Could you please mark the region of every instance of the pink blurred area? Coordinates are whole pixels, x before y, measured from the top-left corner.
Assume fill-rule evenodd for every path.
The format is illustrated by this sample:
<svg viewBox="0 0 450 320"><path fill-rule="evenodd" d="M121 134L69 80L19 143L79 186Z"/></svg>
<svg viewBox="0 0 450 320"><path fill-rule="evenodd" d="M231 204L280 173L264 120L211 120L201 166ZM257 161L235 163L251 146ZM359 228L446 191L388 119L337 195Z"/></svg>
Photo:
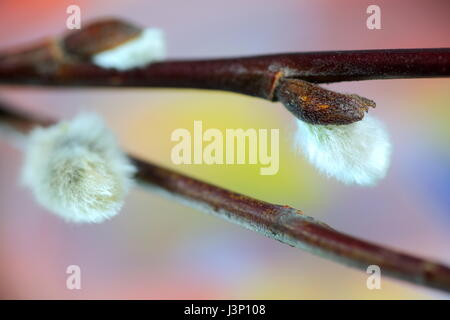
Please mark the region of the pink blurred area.
<svg viewBox="0 0 450 320"><path fill-rule="evenodd" d="M265 200L294 206L342 231L372 241L450 264L450 128L450 79L370 81L335 84L330 87L343 92L353 92L375 100L378 108L372 113L387 124L394 146L392 164L387 178L374 188L349 187L320 176L292 147L293 118L278 104L233 94L190 90L64 89L0 87L0 98L23 108L60 117L69 117L86 108L101 113L117 134L124 148L148 159L219 185ZM382 290L367 290L366 285L367 274L337 264L290 247L168 200L146 190L133 189L120 215L101 225L69 225L37 205L31 194L19 184L21 154L0 139L0 297L7 299L355 299L450 298L446 294L382 277ZM366 1L230 0L226 1L136 0L81 1L55 0L23 1L1 0L0 5L0 50L66 31L67 6L73 4L81 6L82 23L105 16L118 16L145 26L162 28L166 34L169 57L213 57L305 51L391 48L450 47L450 1ZM209 127L232 128L280 128L280 171L277 176L260 176L253 166L176 166L170 162L170 134L175 128L192 126L193 120L201 120ZM382 30L366 29L366 8L371 4L380 5L382 17ZM66 267L79 264L82 272L82 290L66 289Z"/></svg>

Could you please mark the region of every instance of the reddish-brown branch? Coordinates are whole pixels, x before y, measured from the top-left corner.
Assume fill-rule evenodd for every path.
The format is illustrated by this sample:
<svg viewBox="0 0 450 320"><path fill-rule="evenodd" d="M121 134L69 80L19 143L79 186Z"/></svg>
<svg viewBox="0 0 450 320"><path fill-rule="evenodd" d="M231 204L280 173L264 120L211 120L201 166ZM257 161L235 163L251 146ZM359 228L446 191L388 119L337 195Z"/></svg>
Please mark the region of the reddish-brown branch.
<svg viewBox="0 0 450 320"><path fill-rule="evenodd" d="M193 88L229 91L281 102L293 115L302 120L314 124L348 124L362 119L370 107L375 107L375 102L353 94L342 94L325 89L304 80L315 82L328 82L352 80L427 77L442 77L450 75L450 49L375 50L371 51L327 52L288 54L232 59L180 61L170 61L151 64L147 67L124 71L100 68L90 63L75 59L62 49L60 43L50 41L41 46L17 53L0 56L0 84L41 85L64 86L143 87Z"/></svg>
<svg viewBox="0 0 450 320"><path fill-rule="evenodd" d="M450 49L426 49L314 52L225 59L181 61L169 61L150 64L146 67L123 71L102 68L90 63L91 55L115 45L119 46L128 39L136 37L139 29L124 22L113 20L106 20L92 24L82 31L67 35L62 39L52 39L27 49L10 53L0 54L0 84L71 86L193 88L230 91L280 102L297 118L313 124L348 124L362 119L370 107L375 107L375 103L368 99L354 95L343 94L324 89L310 82L329 82L351 80L430 77L444 77L450 75Z"/></svg>
<svg viewBox="0 0 450 320"><path fill-rule="evenodd" d="M265 202L212 185L134 157L131 157L138 170L136 177L140 182L194 206L282 242L308 251L325 258L364 270L370 265L378 265L381 269L383 275L387 275L413 283L450 292L450 268L442 264L409 255L344 234L313 218L305 215L299 210L286 206ZM34 125L49 125L49 121L38 120L27 115L14 112L4 107L0 109L0 121L5 122L23 132L28 131Z"/></svg>
<svg viewBox="0 0 450 320"><path fill-rule="evenodd" d="M189 88L224 90L281 102L290 112L303 121L315 124L348 124L362 119L369 108L376 106L373 101L354 95L346 95L321 88L311 83L375 79L434 77L450 77L450 48L394 50L315 52L284 54L238 58L203 60L169 61L149 64L145 67L122 71L102 68L90 63L92 56L104 50L110 49L138 36L142 29L120 20L109 19L92 23L80 30L60 38L53 38L27 49L18 50L14 52L0 54L0 84L40 85L63 86L145 87Z"/></svg>
<svg viewBox="0 0 450 320"><path fill-rule="evenodd" d="M434 49L401 49L297 53L238 58L203 60L168 61L151 64L147 67L124 71L100 68L89 63L72 62L61 60L50 66L36 65L36 60L24 63L9 55L0 56L0 84L21 84L67 86L142 87L191 88L222 90L245 94L271 100L278 100L274 94L277 82L281 78L294 78L316 83L379 79L450 77L450 48L436 48ZM44 55L52 55L56 52L49 49ZM47 56L46 61L54 59Z"/></svg>

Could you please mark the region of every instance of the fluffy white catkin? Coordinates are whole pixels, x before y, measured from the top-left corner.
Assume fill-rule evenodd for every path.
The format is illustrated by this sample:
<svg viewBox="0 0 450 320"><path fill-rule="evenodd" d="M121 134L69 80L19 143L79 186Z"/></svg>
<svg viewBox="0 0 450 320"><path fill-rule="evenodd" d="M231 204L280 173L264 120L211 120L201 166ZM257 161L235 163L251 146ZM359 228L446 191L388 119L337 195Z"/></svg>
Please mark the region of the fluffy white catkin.
<svg viewBox="0 0 450 320"><path fill-rule="evenodd" d="M22 176L22 180L33 192L38 202L46 208L68 221L78 223L98 223L110 218L117 214L123 205L124 198L132 182L132 176L135 170L127 157L119 148L114 136L98 115L91 113L82 113L70 121L64 121L47 128L36 128L30 134L26 149Z"/></svg>
<svg viewBox="0 0 450 320"><path fill-rule="evenodd" d="M363 120L347 125L312 125L297 119L298 130L297 131L296 142L309 161L323 173L328 176L333 177L347 184L374 185L385 176L389 166L391 151L391 144L387 133L382 123L373 117L365 116Z"/></svg>
<svg viewBox="0 0 450 320"><path fill-rule="evenodd" d="M163 32L159 29L149 28L143 30L139 36L120 45L115 48L101 52L93 56L92 59L93 63L104 68L114 68L120 70L125 70L144 66L151 63L164 60L166 56L165 42Z"/></svg>

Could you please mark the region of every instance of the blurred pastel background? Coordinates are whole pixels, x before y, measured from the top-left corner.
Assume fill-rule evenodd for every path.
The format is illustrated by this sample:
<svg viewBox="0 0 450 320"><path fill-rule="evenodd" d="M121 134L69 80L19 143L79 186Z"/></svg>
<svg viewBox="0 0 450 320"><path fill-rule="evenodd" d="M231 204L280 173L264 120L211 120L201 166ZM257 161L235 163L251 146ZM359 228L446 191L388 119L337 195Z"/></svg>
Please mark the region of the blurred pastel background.
<svg viewBox="0 0 450 320"><path fill-rule="evenodd" d="M281 105L235 94L193 90L95 89L63 89L0 87L0 98L28 110L67 118L82 110L95 110L103 115L117 134L124 148L147 159L216 184L260 199L296 207L344 232L417 255L450 263L450 79L369 81L336 84L329 87L345 92L357 93L377 101L377 109L370 112L386 123L394 145L391 169L386 178L375 188L349 187L319 175L292 147L293 119ZM382 290L367 290L366 285L367 274L325 260L137 188L132 191L120 215L101 225L69 225L40 207L18 182L22 155L0 138L0 299L265 299L448 299L449 295L382 277ZM215 57L302 51L391 48L450 47L450 1L365 1L233 0L221 1L199 0L98 0L94 1L58 0L0 0L0 50L65 31L66 9L71 3L81 6L82 23L102 16L118 16L146 26L160 27L166 32L169 57ZM259 176L259 165L192 165L174 166L170 159L170 133L177 128L192 128L194 120L203 120L203 128L280 128L280 171L274 176ZM374 3L381 7L382 31L366 29L366 7ZM81 266L82 290L66 290L66 267L73 264Z"/></svg>

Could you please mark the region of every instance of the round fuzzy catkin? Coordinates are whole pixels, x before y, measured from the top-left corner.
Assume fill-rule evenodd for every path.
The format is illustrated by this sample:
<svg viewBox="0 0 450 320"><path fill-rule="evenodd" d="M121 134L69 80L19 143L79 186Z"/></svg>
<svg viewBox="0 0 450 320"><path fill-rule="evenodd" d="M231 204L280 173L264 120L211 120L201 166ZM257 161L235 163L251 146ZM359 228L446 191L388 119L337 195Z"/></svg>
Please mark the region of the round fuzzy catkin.
<svg viewBox="0 0 450 320"><path fill-rule="evenodd" d="M117 214L123 205L124 198L132 182L132 176L135 170L126 155L120 150L113 134L105 125L100 117L92 113L84 113L69 121L64 121L50 127L34 129L30 134L26 150L22 175L23 183L32 190L38 202L46 208L68 221L78 223L98 223L110 218Z"/></svg>
<svg viewBox="0 0 450 320"><path fill-rule="evenodd" d="M297 124L298 128L296 138L296 143L309 161L323 173L328 176L333 177L347 184L357 184L367 186L374 185L385 176L390 164L391 144L386 130L381 122L371 116L366 116L363 120L347 125L313 125L297 119Z"/></svg>
<svg viewBox="0 0 450 320"><path fill-rule="evenodd" d="M166 56L166 50L164 36L162 30L154 28L149 28L143 30L139 36L120 45L112 49L101 52L93 56L92 59L93 63L100 67L107 68L113 68L119 70L126 70L145 66L152 63L164 60Z"/></svg>

